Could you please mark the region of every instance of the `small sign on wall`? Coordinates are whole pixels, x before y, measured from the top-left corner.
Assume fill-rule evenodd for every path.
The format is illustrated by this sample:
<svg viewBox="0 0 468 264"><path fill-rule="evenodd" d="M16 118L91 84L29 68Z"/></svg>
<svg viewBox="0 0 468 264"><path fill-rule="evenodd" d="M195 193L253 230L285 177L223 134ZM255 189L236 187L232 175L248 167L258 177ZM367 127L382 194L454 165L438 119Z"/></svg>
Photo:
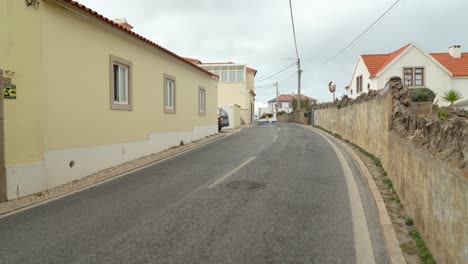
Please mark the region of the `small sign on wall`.
<svg viewBox="0 0 468 264"><path fill-rule="evenodd" d="M4 98L7 99L16 99L16 85L10 84L5 84L4 87Z"/></svg>

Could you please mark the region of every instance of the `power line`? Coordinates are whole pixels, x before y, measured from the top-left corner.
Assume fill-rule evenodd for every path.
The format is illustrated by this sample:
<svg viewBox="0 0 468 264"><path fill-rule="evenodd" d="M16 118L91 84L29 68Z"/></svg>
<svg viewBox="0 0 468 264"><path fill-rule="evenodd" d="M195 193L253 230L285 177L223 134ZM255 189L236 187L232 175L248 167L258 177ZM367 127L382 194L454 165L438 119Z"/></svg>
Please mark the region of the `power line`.
<svg viewBox="0 0 468 264"><path fill-rule="evenodd" d="M292 63L294 64L288 65L288 66L273 74L269 75L269 76L264 78L260 80L256 80L256 82L259 82L264 81L273 77L283 72L296 64L297 63Z"/></svg>
<svg viewBox="0 0 468 264"><path fill-rule="evenodd" d="M354 39L347 45L335 55L330 58L319 65L304 71L313 71L318 69L326 65L343 53L343 52L358 40L366 33L385 17L400 1L401 0L397 0L376 20L368 27Z"/></svg>
<svg viewBox="0 0 468 264"><path fill-rule="evenodd" d="M293 72L293 74L289 75L286 77L276 82L280 83L284 81L288 80L292 77L296 76L297 72ZM260 90L267 88L266 87L274 86L274 83L270 84L268 84L260 86L255 86L255 90L261 89Z"/></svg>
<svg viewBox="0 0 468 264"><path fill-rule="evenodd" d="M290 10L290 12L292 24L293 33L295 46L296 54L297 59L299 59L297 44L295 30L293 15L291 0L289 0Z"/></svg>

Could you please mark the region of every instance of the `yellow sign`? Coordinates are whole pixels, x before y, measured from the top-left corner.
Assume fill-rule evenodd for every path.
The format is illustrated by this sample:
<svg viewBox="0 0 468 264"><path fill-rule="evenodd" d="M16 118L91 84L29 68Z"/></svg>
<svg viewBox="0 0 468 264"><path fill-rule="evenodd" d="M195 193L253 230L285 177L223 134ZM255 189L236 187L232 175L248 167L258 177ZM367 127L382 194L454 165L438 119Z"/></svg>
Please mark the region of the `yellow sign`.
<svg viewBox="0 0 468 264"><path fill-rule="evenodd" d="M5 84L4 87L4 98L7 99L16 99L16 85L10 84Z"/></svg>

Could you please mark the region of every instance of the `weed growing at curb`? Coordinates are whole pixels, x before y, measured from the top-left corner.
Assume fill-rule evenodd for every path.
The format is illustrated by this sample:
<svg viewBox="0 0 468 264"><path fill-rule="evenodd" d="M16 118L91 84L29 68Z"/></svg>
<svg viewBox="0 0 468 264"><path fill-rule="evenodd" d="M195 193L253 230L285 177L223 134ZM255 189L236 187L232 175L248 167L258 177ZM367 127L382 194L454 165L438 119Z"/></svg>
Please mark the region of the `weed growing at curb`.
<svg viewBox="0 0 468 264"><path fill-rule="evenodd" d="M433 258L433 257L419 233L416 229L412 228L411 229L409 233L410 235L416 243L416 244L418 248L418 254L422 263L427 264L436 264L436 262Z"/></svg>
<svg viewBox="0 0 468 264"><path fill-rule="evenodd" d="M382 174L385 178L383 182L391 195L390 199L396 202L401 205L401 201L396 192L393 186L392 181L388 178L387 173L383 167L381 162L379 158L368 152L359 146L353 143L346 139L343 139L341 135L332 132L319 126L314 125L313 127L321 130L343 141L357 149L366 156L380 169ZM406 217L405 223L410 229L409 234L417 245L419 258L423 264L437 264L433 257L419 233L413 225L414 225L413 219L409 217Z"/></svg>

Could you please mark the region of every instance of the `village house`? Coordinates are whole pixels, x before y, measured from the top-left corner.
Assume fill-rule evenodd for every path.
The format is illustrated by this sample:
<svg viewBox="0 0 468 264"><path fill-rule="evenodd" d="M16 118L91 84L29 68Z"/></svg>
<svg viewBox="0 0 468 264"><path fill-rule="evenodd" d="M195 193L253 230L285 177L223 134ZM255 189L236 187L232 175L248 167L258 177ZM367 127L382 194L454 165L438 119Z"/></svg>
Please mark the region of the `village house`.
<svg viewBox="0 0 468 264"><path fill-rule="evenodd" d="M463 94L464 98L468 98L468 53L461 52L461 45L450 46L447 53L428 53L411 43L395 51L387 54L368 54L360 56L356 66L349 86L346 87L348 97L355 98L361 94L367 92L371 89L376 90L384 88L389 79L393 76L399 76L403 79L405 87L412 88L421 88L426 87L434 91L437 95L436 100L439 100L439 104L447 104L440 99L444 92L450 89L454 89L458 90Z"/></svg>
<svg viewBox="0 0 468 264"><path fill-rule="evenodd" d="M293 107L292 102L294 97L295 98L297 99L297 95L291 94L280 94L275 98L268 101L268 107L266 108L259 108L259 117L263 115L264 113L268 113L275 114L276 112L276 107L278 112L285 111L283 112L289 113L293 111ZM317 102L317 100L313 98L301 94L301 101L307 101L311 104L313 104Z"/></svg>
<svg viewBox="0 0 468 264"><path fill-rule="evenodd" d="M256 70L245 65L232 62L226 62L204 63L197 59L187 58L185 59L208 71L213 73L219 76L218 93L218 107L229 106L240 106L241 113L239 117L236 116L234 121L244 125L249 125L253 123L254 119L254 111L255 95L254 80L257 70Z"/></svg>
<svg viewBox="0 0 468 264"><path fill-rule="evenodd" d="M0 24L7 25L14 23L15 27L2 27L0 34L0 85L5 90L0 102L0 191L1 199L13 199L46 190L81 178L109 167L217 133L218 76L197 66L146 38L134 32L125 19L111 20L75 1L67 0L45 0L36 5L29 5L28 1L7 0L0 2L0 10L9 10L0 16Z"/></svg>

